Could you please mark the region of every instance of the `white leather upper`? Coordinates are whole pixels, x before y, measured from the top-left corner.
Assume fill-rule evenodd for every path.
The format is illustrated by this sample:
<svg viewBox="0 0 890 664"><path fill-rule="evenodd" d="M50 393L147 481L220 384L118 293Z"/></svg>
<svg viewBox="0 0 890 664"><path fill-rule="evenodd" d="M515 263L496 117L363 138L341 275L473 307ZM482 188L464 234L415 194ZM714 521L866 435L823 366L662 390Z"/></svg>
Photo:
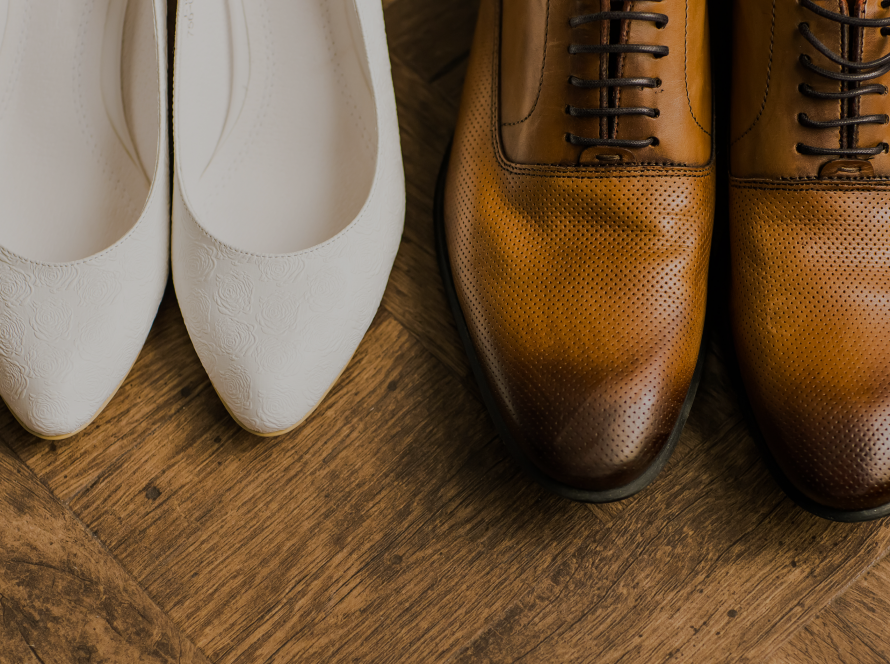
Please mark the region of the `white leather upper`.
<svg viewBox="0 0 890 664"><path fill-rule="evenodd" d="M367 195L357 215L343 221L329 239L299 251L279 254L256 252L223 241L214 230L227 227L206 213L212 202L194 203L191 192L201 188L182 166L191 156L181 151L190 144L177 133L173 222L172 259L176 291L189 334L212 383L234 417L250 431L268 435L292 428L312 411L338 377L359 345L379 306L400 241L405 213L405 194L397 118L380 0L355 0L367 57L366 67L373 93L372 125L377 133L368 139L375 152ZM256 196L286 196L292 224L311 224L319 221L301 209L301 199L312 196L311 184L297 180L286 190L260 190ZM176 131L181 133L180 100L187 97L180 74L181 40L188 39L188 16L180 10L176 68ZM247 228L262 227L267 235L263 241L274 241L275 224L265 225L246 215L241 221ZM319 156L304 151L289 156L310 163ZM336 185L346 190L355 183L341 178ZM235 171L231 178L250 178L252 173ZM258 209L279 210L281 206L256 205ZM291 123L302 122L296 108ZM234 162L236 168L246 161L242 158ZM249 113L250 91L244 110ZM245 133L244 141L258 134Z"/></svg>
<svg viewBox="0 0 890 664"><path fill-rule="evenodd" d="M169 198L167 138L165 6L163 0L155 0L152 4L154 32L153 38L156 74L148 91L155 130L154 161L148 154L151 181L140 213L130 228L92 256L65 262L33 260L5 248L3 234L0 228L0 394L19 420L31 431L46 437L61 437L76 432L91 421L123 381L140 352L157 311L167 280L169 236ZM65 191L65 182L51 180L29 183L35 195L53 196ZM81 168L104 168L101 151ZM117 195L112 173L106 195ZM63 236L68 219L61 217L56 221ZM107 227L120 221L110 218L98 226ZM92 122L109 122L103 113L102 118L87 118ZM45 232L47 244L54 240L51 230ZM72 217L77 215L76 204L69 202ZM6 214L0 199L0 215ZM0 125L9 119L0 115Z"/></svg>

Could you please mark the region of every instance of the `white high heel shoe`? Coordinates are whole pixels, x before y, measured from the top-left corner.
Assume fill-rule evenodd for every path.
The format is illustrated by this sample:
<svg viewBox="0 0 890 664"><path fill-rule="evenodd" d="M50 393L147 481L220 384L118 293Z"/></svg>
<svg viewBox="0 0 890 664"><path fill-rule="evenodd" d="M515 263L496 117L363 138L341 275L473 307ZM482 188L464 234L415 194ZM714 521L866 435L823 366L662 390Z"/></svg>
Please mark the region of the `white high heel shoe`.
<svg viewBox="0 0 890 664"><path fill-rule="evenodd" d="M50 439L65 438L85 428L111 399L138 356L157 311L167 280L169 233L169 203L166 89L165 0L70 0L49 3L30 0L6 0L0 6L0 394L20 423L33 434Z"/></svg>
<svg viewBox="0 0 890 664"><path fill-rule="evenodd" d="M406 208L398 128L380 0L227 0L197 6L181 1L178 19L175 74L175 169L173 267L176 291L191 339L215 388L237 423L256 435L276 435L294 428L316 407L352 357L378 308L400 240Z"/></svg>

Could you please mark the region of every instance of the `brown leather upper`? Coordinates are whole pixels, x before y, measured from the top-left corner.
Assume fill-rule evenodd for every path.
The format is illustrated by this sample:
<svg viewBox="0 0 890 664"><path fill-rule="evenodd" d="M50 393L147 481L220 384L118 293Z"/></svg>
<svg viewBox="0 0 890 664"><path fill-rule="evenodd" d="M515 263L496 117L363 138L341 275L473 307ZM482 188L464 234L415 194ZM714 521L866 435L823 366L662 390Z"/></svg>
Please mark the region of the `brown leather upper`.
<svg viewBox="0 0 890 664"><path fill-rule="evenodd" d="M737 349L746 387L761 429L782 470L804 493L821 504L841 509L865 509L890 502L890 346L887 339L890 316L890 239L886 227L890 209L890 183L785 182L735 181L732 192L733 323Z"/></svg>
<svg viewBox="0 0 890 664"><path fill-rule="evenodd" d="M500 70L500 112L502 143L505 156L516 164L574 164L597 163L595 155L616 150L578 147L563 140L567 132L589 137L643 139L654 136L660 144L628 156L644 163L703 165L711 160L712 100L706 2L699 0L626 1L622 10L665 14L670 20L662 29L647 21L622 21L620 43L668 46L669 55L657 58L649 54L633 53L620 56L618 77L647 77L661 80L659 88L626 87L619 90L620 106L657 108L659 117L625 116L618 118L614 134L609 134L599 118L574 118L566 113L566 106L605 107L604 91L577 87L567 83L570 76L593 80L602 80L607 56L598 54L569 54L569 44L599 45L609 42L608 22L597 22L571 28L569 18L608 9L610 0L503 0Z"/></svg>
<svg viewBox="0 0 890 664"><path fill-rule="evenodd" d="M803 67L798 60L802 53L810 56L816 66L840 72L839 67L813 47L800 32L799 24L806 23L818 39L834 52L841 55L844 41L839 23L821 17L801 6L797 0L747 0L734 3L734 46L732 115L731 120L731 171L734 176L746 178L794 178L817 177L822 166L835 158L800 154L795 147L800 143L827 148L839 148L841 144L841 129L814 129L803 126L798 119L800 112L819 122L842 118L841 101L813 99L801 94L798 87L805 83L823 92L841 92L841 85ZM863 50L857 55L862 61L874 60L887 53L888 41L876 28L863 30ZM858 146L869 147L887 140L887 125L865 125L859 128ZM888 95L872 95L860 97L860 115L885 114L888 109ZM888 10L880 8L880 0L863 0L856 13L866 18L887 18ZM890 155L882 154L869 160L876 175L890 175ZM846 0L818 0L817 5L847 14ZM868 83L890 85L890 72L874 79Z"/></svg>
<svg viewBox="0 0 890 664"><path fill-rule="evenodd" d="M638 149L639 162L607 165L563 165L562 152L551 157L557 164L522 164L507 157L507 132L500 119L513 118L498 106L504 94L500 53L521 53L523 49L501 46L500 0L483 0L445 187L445 221L447 246L459 301L489 384L514 439L536 465L551 477L582 489L603 490L623 486L640 476L661 450L677 420L692 377L702 338L715 183L713 162L698 166L651 165ZM665 11L683 28L683 2L672 0L662 3L633 3L641 10ZM670 54L681 64L662 78L687 104L682 82L682 45ZM543 49L542 26L530 18L510 29ZM543 130L533 138L529 149L563 150L564 138ZM543 89L536 109L565 103L565 89ZM569 3L559 2L563 14L554 14L555 0L551 2L550 25L567 24ZM699 40L706 30L703 11L690 11L700 22L688 30ZM533 104L537 92L516 93L517 104ZM699 142L701 131L690 119L688 144ZM524 0L528 10L545 6L537 0ZM515 0L504 0L505 8L522 9ZM704 5L704 0L690 0L689 5Z"/></svg>
<svg viewBox="0 0 890 664"><path fill-rule="evenodd" d="M811 57L816 65L835 71L841 70L801 36L799 24L805 22L834 53L846 53L838 24L800 6L797 0L747 0L736 3L731 201L732 313L735 342L746 389L763 435L782 471L800 491L823 506L844 510L862 510L890 503L890 345L886 329L890 318L890 234L887 229L890 212L890 164L886 153L866 161L839 160L874 168L875 176L836 171L836 157L802 155L795 150L798 142L834 149L846 146L840 129L807 129L798 123L798 112L823 121L842 117L843 107L838 101L808 99L797 88L803 81L822 91L841 91L840 84L807 71L799 62L801 52ZM861 51L849 47L846 57L873 60L890 52L890 41L875 28L865 28ZM890 13L875 0L857 3L822 0L817 4L834 11L886 18ZM863 126L853 147L870 147L890 139L887 124ZM861 96L860 114L885 114L890 108L888 95Z"/></svg>

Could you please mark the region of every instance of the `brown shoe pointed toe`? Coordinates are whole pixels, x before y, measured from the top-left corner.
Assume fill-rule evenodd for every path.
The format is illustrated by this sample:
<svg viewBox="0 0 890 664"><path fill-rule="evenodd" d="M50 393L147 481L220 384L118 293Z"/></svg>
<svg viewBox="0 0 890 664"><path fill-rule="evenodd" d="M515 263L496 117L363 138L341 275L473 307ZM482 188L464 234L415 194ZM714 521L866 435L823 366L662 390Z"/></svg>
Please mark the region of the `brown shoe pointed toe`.
<svg viewBox="0 0 890 664"><path fill-rule="evenodd" d="M890 287L888 218L890 214L890 157L887 153L890 68L867 64L888 56L888 43L881 31L890 25L890 11L881 3L748 0L735 4L735 56L731 162L732 325L740 369L765 456L785 491L800 505L819 516L840 521L860 521L890 515Z"/></svg>
<svg viewBox="0 0 890 664"><path fill-rule="evenodd" d="M551 403L546 410L536 411L530 407L509 418L508 426L512 437L525 455L548 476L566 485L597 492L620 491L625 487L637 484L644 485L665 463L682 425L678 426L689 389L690 384L699 380L672 380L677 368L657 366L657 361L651 365L583 387L554 390L554 394L575 396L580 402L576 407Z"/></svg>
<svg viewBox="0 0 890 664"><path fill-rule="evenodd" d="M610 2L483 0L455 139L441 177L437 203L438 248L443 278L476 378L502 438L528 472L548 488L573 499L600 502L628 497L651 482L666 462L687 418L699 377L715 184L711 129L711 99L705 0L652 0L634 3L633 10L610 11Z"/></svg>
<svg viewBox="0 0 890 664"><path fill-rule="evenodd" d="M890 502L890 455L880 449L890 433L890 403L874 403L871 409L860 408L853 414L845 404L850 400L836 395L832 400L826 399L816 413L807 408L772 408L762 414L763 428L779 466L789 480L809 501L841 516L876 510Z"/></svg>

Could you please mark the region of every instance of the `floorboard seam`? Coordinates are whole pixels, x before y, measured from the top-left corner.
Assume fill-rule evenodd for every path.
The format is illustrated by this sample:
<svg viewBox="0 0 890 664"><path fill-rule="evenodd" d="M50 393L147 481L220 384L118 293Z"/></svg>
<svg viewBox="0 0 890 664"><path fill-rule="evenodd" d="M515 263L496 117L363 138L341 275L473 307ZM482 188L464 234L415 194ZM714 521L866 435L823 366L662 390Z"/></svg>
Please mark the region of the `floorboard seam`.
<svg viewBox="0 0 890 664"><path fill-rule="evenodd" d="M824 614L828 611L832 610L836 601L844 595L881 561L890 553L890 542L884 549L884 550L869 563L862 571L850 578L848 582L836 593L808 620L803 623L785 639L776 644L766 655L764 661L769 663L788 644L802 631L806 629ZM868 648L873 651L867 643Z"/></svg>
<svg viewBox="0 0 890 664"><path fill-rule="evenodd" d="M163 422L145 433L141 440L136 441L105 465L96 475L96 476L79 489L66 501L61 501L63 505L70 509L73 502L87 493L108 475L113 472L115 468L120 466L122 461L145 443ZM190 402L207 389L207 384L203 388L199 388L191 394L186 403ZM171 417L182 410L187 405L180 405L175 414L171 412Z"/></svg>
<svg viewBox="0 0 890 664"><path fill-rule="evenodd" d="M176 629L181 640L184 630L182 626L165 610L156 602L154 598L139 581L121 562L92 529L88 527L72 509L63 501L52 490L21 458L13 448L3 441L10 454L25 470L29 474L45 487L53 498L80 526L84 528L91 538L99 545L102 550L125 576L130 578L136 586L144 593L146 597L158 610L161 614L165 616ZM195 651L211 663L212 661L190 636L186 635L191 641ZM35 652L35 657L42 662ZM29 648L33 651L31 645L27 644ZM179 659L182 651L180 647Z"/></svg>

